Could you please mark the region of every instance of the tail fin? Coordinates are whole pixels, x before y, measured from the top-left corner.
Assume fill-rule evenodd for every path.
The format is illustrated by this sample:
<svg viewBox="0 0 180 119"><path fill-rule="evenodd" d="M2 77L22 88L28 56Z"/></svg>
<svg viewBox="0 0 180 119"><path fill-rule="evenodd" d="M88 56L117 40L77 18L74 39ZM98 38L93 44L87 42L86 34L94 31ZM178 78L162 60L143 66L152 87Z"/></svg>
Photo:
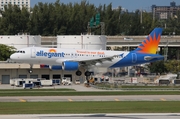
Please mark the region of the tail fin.
<svg viewBox="0 0 180 119"><path fill-rule="evenodd" d="M133 51L135 51L140 53L155 54L156 54L158 47L161 37L162 32L162 28L155 28L149 35L138 47L138 48Z"/></svg>

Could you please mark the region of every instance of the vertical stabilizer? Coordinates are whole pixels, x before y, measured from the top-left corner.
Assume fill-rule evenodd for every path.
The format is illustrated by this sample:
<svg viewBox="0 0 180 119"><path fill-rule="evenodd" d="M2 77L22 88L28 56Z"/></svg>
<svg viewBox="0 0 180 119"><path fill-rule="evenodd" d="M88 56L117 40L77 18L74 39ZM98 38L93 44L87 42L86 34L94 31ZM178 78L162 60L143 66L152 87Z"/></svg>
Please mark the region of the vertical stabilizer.
<svg viewBox="0 0 180 119"><path fill-rule="evenodd" d="M135 51L140 53L155 54L156 54L158 47L161 37L162 32L162 28L155 28L149 35L138 47L138 48L133 51Z"/></svg>

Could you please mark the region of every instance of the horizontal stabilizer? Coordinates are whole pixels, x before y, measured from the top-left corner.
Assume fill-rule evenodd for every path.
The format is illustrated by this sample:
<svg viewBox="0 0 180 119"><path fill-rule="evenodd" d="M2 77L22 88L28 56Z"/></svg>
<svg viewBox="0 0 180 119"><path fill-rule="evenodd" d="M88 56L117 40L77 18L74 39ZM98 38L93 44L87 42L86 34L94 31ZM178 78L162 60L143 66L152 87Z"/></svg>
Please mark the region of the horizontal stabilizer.
<svg viewBox="0 0 180 119"><path fill-rule="evenodd" d="M163 60L164 56L146 56L145 55L144 60L149 61L154 59L161 58L162 58Z"/></svg>

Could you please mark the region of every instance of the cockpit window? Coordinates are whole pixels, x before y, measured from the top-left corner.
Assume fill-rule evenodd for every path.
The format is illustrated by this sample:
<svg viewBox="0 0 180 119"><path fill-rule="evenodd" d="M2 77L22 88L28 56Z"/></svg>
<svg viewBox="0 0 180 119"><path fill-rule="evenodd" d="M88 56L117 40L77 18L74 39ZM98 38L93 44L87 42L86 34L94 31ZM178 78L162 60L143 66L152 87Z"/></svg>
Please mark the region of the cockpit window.
<svg viewBox="0 0 180 119"><path fill-rule="evenodd" d="M16 53L25 53L25 51L16 51Z"/></svg>

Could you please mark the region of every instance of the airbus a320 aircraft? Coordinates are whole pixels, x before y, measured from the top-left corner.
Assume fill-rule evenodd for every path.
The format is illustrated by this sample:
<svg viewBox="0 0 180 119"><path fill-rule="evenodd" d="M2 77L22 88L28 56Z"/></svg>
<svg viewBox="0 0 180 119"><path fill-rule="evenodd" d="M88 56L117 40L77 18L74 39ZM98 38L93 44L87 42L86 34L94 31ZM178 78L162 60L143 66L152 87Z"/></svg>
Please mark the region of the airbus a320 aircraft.
<svg viewBox="0 0 180 119"><path fill-rule="evenodd" d="M153 62L159 60L163 60L164 56L157 54L156 54L160 40L162 32L162 28L155 28L143 42L134 50L129 52L130 51L118 51L96 50L74 49L49 48L37 47L29 47L21 49L20 49L10 56L10 57L13 61L23 63L27 63L31 65L36 64L45 64L51 66L52 71L53 70L59 70L76 71L76 75L80 76L83 73L79 70L81 66L82 67L86 69L85 76L90 76L90 72L88 70L92 67L96 66L101 67L113 68L120 67L131 66L146 63Z"/></svg>

